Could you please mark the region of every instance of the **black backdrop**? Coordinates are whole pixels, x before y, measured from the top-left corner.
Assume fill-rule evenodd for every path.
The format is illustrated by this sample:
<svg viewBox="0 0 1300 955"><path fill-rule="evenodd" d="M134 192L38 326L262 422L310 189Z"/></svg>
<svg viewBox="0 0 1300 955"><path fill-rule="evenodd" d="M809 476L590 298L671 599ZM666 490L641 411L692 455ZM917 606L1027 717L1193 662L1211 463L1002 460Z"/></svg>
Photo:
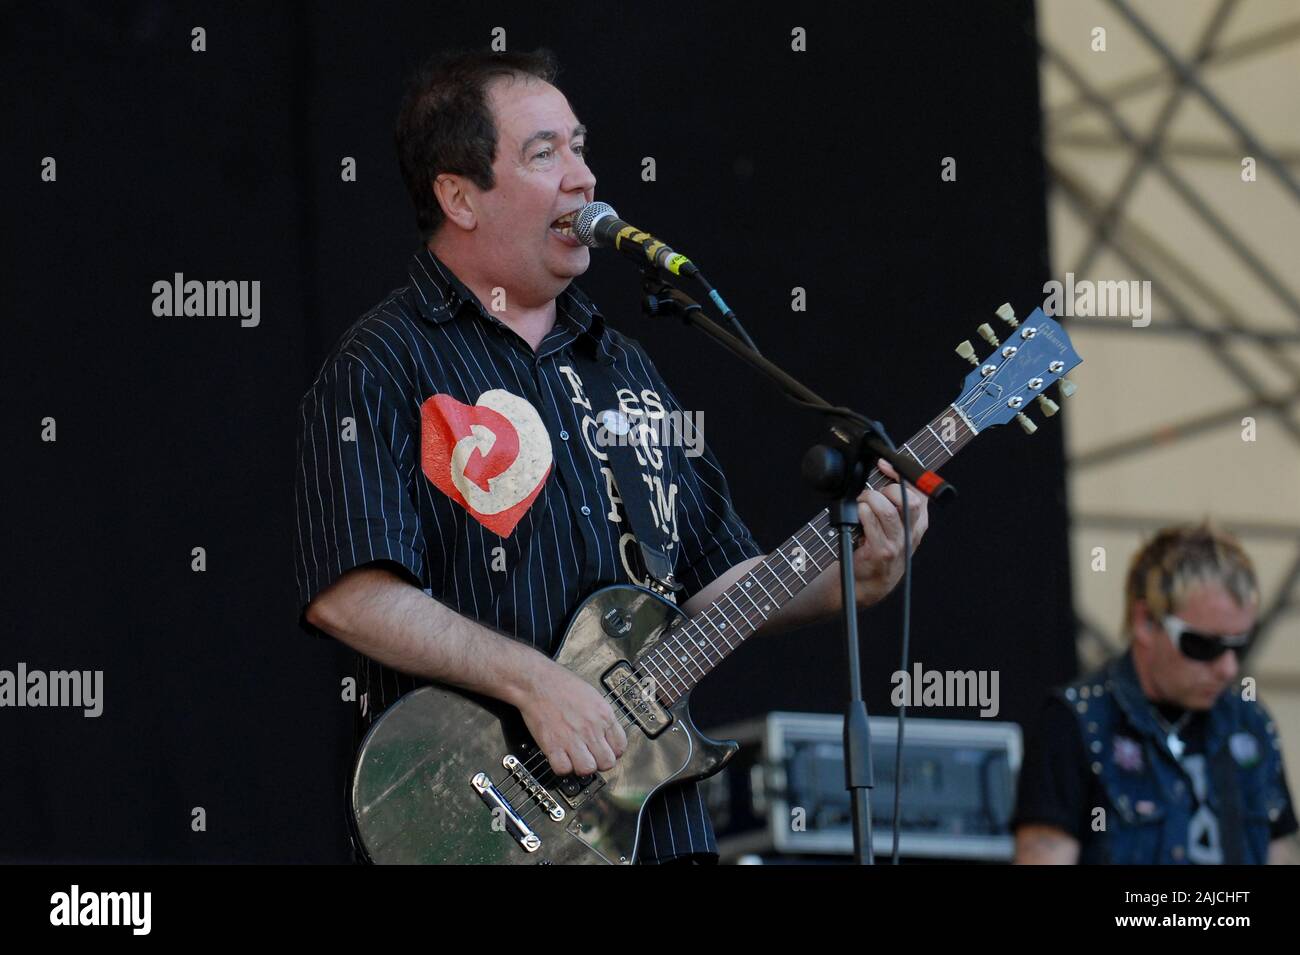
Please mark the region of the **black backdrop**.
<svg viewBox="0 0 1300 955"><path fill-rule="evenodd" d="M564 67L559 81L591 133L598 196L689 252L723 290L766 353L834 399L882 418L899 441L953 399L968 368L951 350L1005 299L1028 312L1048 274L1032 4L919 3L772 10L744 4L661 8L616 4L336 7L265 5L213 9L170 3L67 3L8 9L3 34L6 336L8 500L7 632L0 668L104 670L104 715L91 720L70 709L1 709L0 857L11 860L337 861L345 858L341 798L351 720L339 693L347 651L295 628L292 490L296 404L337 334L404 278L404 259L418 241L390 141L402 79L412 63L439 46L485 47L499 25L512 48L552 47ZM1045 687L1074 673L1061 432L1055 421L1028 438L1013 427L990 432L946 470L963 495L934 521L915 562L914 657L928 668L998 668L1002 719L1029 719ZM798 463L815 423L695 333L640 324L634 268L598 252L582 284L622 329L643 339L685 406L705 411L705 434L727 469L737 507L764 546L775 545L822 506L799 482ZM751 643L695 694L703 726L777 709L839 711L847 682L838 630L827 627ZM237 318L155 318L151 284L181 271L187 278L260 280L261 324L242 329ZM884 713L898 653L898 597L863 615L871 712ZM807 312L791 312L791 287L807 289ZM359 180L341 182L340 161L355 156ZM657 159L657 182L640 180L643 156ZM973 718L974 711L912 710L915 715ZM790 50L795 26L807 29L807 53ZM944 156L957 159L957 181L939 179ZM39 179L44 156L57 160L57 181ZM191 571L192 548L206 548L207 571ZM206 29L206 53L190 50L194 26ZM57 442L40 440L44 418L56 419ZM191 830L194 807L205 809L206 831Z"/></svg>

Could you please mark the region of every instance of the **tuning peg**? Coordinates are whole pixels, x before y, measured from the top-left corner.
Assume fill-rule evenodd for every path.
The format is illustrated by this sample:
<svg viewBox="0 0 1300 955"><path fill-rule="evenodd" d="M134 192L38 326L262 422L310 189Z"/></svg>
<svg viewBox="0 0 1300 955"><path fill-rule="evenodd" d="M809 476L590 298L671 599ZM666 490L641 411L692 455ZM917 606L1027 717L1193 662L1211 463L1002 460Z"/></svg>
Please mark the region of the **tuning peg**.
<svg viewBox="0 0 1300 955"><path fill-rule="evenodd" d="M979 326L977 330L978 334L987 342L995 347L999 347L1000 343L992 328L987 322Z"/></svg>
<svg viewBox="0 0 1300 955"><path fill-rule="evenodd" d="M961 357L977 367L979 366L979 361L975 354L973 344L968 340L963 340L955 349L956 353Z"/></svg>
<svg viewBox="0 0 1300 955"><path fill-rule="evenodd" d="M1060 393L1063 397L1068 398L1074 395L1077 390L1077 386L1071 381L1064 377L1059 380L1059 387Z"/></svg>
<svg viewBox="0 0 1300 955"><path fill-rule="evenodd" d="M1032 434L1036 432L1037 426L1030 418L1023 413L1019 413L1015 416L1017 420L1026 434Z"/></svg>
<svg viewBox="0 0 1300 955"><path fill-rule="evenodd" d="M995 314L1002 320L1014 328L1018 327L1019 323L1015 315L1014 311L1009 303L1005 303L997 309Z"/></svg>
<svg viewBox="0 0 1300 955"><path fill-rule="evenodd" d="M1059 410L1059 405L1044 395L1040 395L1037 400L1038 403L1045 416L1050 417L1055 415Z"/></svg>

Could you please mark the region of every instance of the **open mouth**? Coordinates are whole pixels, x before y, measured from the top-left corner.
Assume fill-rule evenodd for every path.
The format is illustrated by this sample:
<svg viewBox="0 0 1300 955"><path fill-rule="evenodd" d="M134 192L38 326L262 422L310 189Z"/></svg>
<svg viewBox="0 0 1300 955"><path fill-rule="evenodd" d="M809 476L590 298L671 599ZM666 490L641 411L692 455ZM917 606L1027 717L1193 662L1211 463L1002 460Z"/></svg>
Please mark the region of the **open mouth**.
<svg viewBox="0 0 1300 955"><path fill-rule="evenodd" d="M573 227L579 211L575 210L558 218L551 223L550 228L561 235L576 241L576 237L573 231Z"/></svg>

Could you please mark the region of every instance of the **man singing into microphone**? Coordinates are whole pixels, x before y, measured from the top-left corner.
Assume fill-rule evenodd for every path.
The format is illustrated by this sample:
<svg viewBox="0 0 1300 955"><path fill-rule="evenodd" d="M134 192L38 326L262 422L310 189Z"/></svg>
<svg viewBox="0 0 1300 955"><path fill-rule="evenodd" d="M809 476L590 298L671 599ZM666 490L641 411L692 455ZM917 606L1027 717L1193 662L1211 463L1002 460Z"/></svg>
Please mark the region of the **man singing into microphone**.
<svg viewBox="0 0 1300 955"><path fill-rule="evenodd" d="M434 58L414 75L401 107L394 138L424 244L407 266L409 280L351 326L330 353L299 407L296 571L305 627L331 635L357 650L358 734L404 693L434 680L494 697L515 706L557 775L611 770L626 744L624 731L600 692L550 659L572 612L593 589L614 583L647 583L646 568L627 528L625 503L648 491L618 488L591 433L590 375L607 375L632 412L652 416L683 411L640 344L608 327L596 306L572 283L589 266L589 251L570 234L574 216L593 197L596 180L586 162L586 131L553 81L557 71L550 54L469 53ZM679 605L694 614L763 557L732 505L726 480L714 456L668 445L644 456L660 520L670 530ZM695 783L665 786L647 804L639 862L715 862L717 851L711 825ZM903 566L900 488L860 496L863 540L855 555L858 605L875 604L899 581ZM784 630L836 614L841 604L834 564L763 624L763 633ZM929 522L923 496L909 494L914 547Z"/></svg>

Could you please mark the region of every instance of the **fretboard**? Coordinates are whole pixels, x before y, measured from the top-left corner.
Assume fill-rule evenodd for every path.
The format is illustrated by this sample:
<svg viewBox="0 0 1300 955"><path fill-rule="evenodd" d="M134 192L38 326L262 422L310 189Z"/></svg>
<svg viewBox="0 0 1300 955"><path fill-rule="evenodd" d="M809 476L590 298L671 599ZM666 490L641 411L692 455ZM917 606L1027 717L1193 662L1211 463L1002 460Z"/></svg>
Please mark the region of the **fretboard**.
<svg viewBox="0 0 1300 955"><path fill-rule="evenodd" d="M667 634L662 641L638 658L640 675L654 679L657 696L666 706L676 702L795 596L838 561L838 529L831 524L829 509L825 509L735 582L703 610ZM967 418L951 405L898 449L911 455L925 469L935 469L949 460L977 434ZM878 491L892 481L874 467L866 483Z"/></svg>

